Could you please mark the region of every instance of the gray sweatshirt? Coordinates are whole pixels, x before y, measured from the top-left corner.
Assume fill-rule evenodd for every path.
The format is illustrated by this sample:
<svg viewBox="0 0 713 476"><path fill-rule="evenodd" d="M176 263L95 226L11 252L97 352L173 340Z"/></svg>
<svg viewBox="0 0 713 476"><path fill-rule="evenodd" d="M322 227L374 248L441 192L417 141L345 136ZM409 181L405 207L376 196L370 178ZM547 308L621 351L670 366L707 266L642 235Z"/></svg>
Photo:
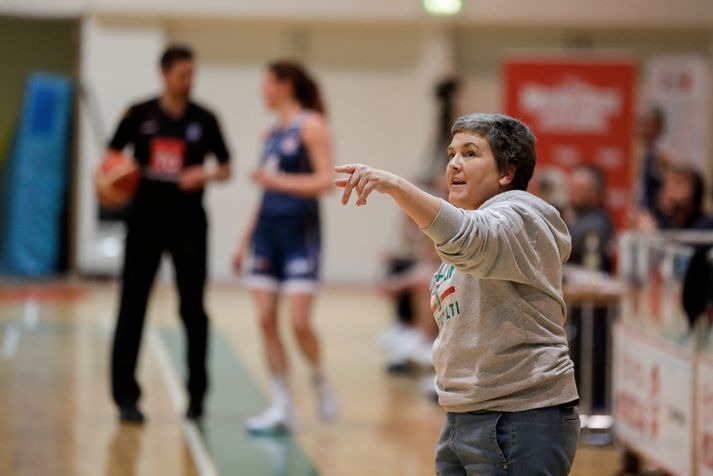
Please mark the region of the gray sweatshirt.
<svg viewBox="0 0 713 476"><path fill-rule="evenodd" d="M562 269L571 249L570 237L565 224L556 209L535 196L523 191L510 191L496 195L475 211L462 210L444 201L436 218L422 231L434 241L438 253L443 261L432 282L431 303L440 332L434 344L434 363L439 404L448 412L464 412L481 410L504 411L521 411L567 403L578 398L573 369L564 328L566 312L562 289Z"/></svg>

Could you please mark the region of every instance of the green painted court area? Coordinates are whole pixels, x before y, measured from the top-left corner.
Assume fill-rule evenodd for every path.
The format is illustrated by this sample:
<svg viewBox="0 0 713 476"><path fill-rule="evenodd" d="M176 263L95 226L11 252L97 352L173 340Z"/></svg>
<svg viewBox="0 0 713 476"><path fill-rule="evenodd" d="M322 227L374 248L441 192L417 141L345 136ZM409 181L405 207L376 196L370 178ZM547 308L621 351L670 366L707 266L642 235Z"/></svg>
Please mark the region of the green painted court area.
<svg viewBox="0 0 713 476"><path fill-rule="evenodd" d="M209 394L206 407L206 416L200 426L202 437L219 473L225 475L276 476L316 476L318 472L293 437L288 435L270 436L251 436L243 426L244 419L263 410L268 403L259 386L243 366L225 338L213 330L210 341L209 374L211 378ZM162 330L159 335L164 341L177 374L185 379L184 339L180 330Z"/></svg>

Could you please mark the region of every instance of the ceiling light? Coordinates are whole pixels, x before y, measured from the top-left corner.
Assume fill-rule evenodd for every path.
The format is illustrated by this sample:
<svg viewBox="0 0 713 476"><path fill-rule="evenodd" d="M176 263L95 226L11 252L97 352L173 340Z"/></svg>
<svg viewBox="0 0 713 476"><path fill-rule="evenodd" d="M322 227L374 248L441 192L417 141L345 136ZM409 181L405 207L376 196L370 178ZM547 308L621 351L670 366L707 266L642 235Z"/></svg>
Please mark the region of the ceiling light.
<svg viewBox="0 0 713 476"><path fill-rule="evenodd" d="M463 4L463 0L422 0L423 7L427 13L437 16L449 16L457 14L462 10Z"/></svg>

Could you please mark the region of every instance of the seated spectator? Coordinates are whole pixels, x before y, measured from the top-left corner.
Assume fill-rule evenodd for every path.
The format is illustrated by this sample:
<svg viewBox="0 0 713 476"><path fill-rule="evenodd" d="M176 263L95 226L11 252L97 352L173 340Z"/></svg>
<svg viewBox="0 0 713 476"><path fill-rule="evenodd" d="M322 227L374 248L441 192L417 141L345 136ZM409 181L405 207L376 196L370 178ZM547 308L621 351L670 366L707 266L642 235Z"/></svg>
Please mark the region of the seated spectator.
<svg viewBox="0 0 713 476"><path fill-rule="evenodd" d="M613 236L613 226L604 204L604 199L606 186L603 172L595 165L581 164L573 170L569 178L569 207L564 216L571 235L572 247L568 264L579 265L593 271L611 271L611 243ZM593 334L586 337L592 340L593 356L592 354L591 399L592 407L595 411L606 410L606 390L607 340L609 332L606 308L597 306L594 310ZM582 338L582 310L580 306L571 305L567 328L571 355L575 365L577 382L581 384Z"/></svg>
<svg viewBox="0 0 713 476"><path fill-rule="evenodd" d="M429 397L435 397L432 345L438 331L436 322L433 317L431 306L430 287L433 276L441 262L430 239L423 235L417 225L409 219L402 231L402 242L399 247L399 251L390 257L390 269L387 277L381 284L379 289L392 299L397 308L398 321L379 337L379 341L386 355L388 372L395 374L412 374L421 375L421 391ZM425 187L435 194L444 195L447 186L440 175L435 179L427 181Z"/></svg>
<svg viewBox="0 0 713 476"><path fill-rule="evenodd" d="M541 198L557 209L561 214L567 209L569 202L566 177L563 171L558 167L551 166L549 167L544 167L534 176L532 184L532 193Z"/></svg>
<svg viewBox="0 0 713 476"><path fill-rule="evenodd" d="M424 239L421 245L421 249L413 265L404 271L392 275L380 285L382 291L395 298L406 292L410 299L410 307L414 320L410 330L396 334L401 338L382 338L382 343L389 356L390 365L397 363L412 363L428 369L433 368L432 346L438 331L436 322L433 318L430 300L430 286L433 276L440 265L440 261L430 240Z"/></svg>
<svg viewBox="0 0 713 476"><path fill-rule="evenodd" d="M704 230L713 229L713 217L705 214L703 209L704 189L704 182L700 173L689 165L671 165L665 174L662 185L657 197L658 213L654 214L650 212L639 210L630 216L631 227L639 231L647 231L673 229L683 229Z"/></svg>
<svg viewBox="0 0 713 476"><path fill-rule="evenodd" d="M572 251L570 255L569 263L584 265L588 269L611 272L610 245L613 235L613 225L604 205L604 199L606 186L603 172L597 166L584 164L576 167L570 176L569 185L569 194L570 208L565 216L572 240Z"/></svg>

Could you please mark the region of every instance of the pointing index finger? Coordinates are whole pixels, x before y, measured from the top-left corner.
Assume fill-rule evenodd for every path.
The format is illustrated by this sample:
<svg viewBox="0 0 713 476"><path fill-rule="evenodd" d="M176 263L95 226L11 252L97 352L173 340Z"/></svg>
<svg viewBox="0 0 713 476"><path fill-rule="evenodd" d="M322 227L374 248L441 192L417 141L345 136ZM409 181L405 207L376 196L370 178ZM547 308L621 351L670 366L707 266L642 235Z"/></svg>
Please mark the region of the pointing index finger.
<svg viewBox="0 0 713 476"><path fill-rule="evenodd" d="M345 165L341 165L334 167L334 172L339 173L346 173L350 174L356 171L357 167L355 164L343 164Z"/></svg>

